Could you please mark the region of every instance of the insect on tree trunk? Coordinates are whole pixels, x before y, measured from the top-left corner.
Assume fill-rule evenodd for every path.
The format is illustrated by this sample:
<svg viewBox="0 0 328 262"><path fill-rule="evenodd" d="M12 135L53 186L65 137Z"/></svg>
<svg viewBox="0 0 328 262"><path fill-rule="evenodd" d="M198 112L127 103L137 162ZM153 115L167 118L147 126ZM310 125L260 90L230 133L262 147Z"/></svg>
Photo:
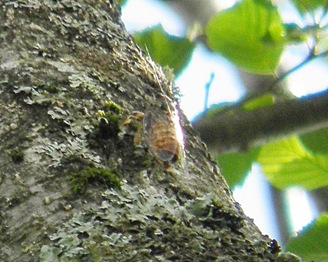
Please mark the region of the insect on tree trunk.
<svg viewBox="0 0 328 262"><path fill-rule="evenodd" d="M215 164L181 112L179 112L184 136L184 146L180 147L182 155L174 148L167 151L174 157L167 159L156 155L166 142L157 138L153 144L144 141L146 135L156 131L156 125L149 125L137 144L135 137L141 121L126 121L135 111L146 115L149 108L160 112L157 120L157 114L153 114L155 124L163 117L172 117L172 110L179 110L171 91L172 83L166 79L162 72L135 44L122 25L119 10L115 3L110 4L105 1L5 1L0 3L0 141L0 261L7 261L246 261L276 261L279 256L279 246L268 237L263 235L232 198L231 193ZM169 144L177 139L177 133L171 129L169 119L167 132ZM164 107L156 103L158 97L165 97Z"/></svg>

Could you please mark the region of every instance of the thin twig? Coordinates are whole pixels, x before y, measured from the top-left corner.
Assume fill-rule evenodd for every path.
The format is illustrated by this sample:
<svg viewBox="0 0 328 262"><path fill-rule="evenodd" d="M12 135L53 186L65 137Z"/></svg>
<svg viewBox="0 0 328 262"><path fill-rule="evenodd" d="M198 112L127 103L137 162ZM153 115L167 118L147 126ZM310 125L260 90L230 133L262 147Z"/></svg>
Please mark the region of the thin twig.
<svg viewBox="0 0 328 262"><path fill-rule="evenodd" d="M274 82L270 86L269 90L272 88L287 77L292 73L299 69L303 66L315 59L317 58L324 57L328 55L328 50L327 50L323 52L318 54L314 54L314 50L312 49L310 53L306 59L299 64L289 70L282 75Z"/></svg>
<svg viewBox="0 0 328 262"><path fill-rule="evenodd" d="M214 79L215 74L212 72L210 76L210 81L209 79L208 83L206 83L205 87L205 91L204 106L204 112L207 111L208 107L208 103L209 95L210 88Z"/></svg>

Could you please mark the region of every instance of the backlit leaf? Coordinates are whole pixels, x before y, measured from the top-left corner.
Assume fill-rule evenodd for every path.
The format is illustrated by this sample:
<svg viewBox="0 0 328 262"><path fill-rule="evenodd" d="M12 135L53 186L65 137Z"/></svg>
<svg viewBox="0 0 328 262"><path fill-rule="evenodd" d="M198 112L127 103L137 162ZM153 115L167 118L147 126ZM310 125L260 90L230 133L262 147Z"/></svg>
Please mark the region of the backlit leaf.
<svg viewBox="0 0 328 262"><path fill-rule="evenodd" d="M222 154L217 157L218 165L220 166L222 174L225 178L230 187L233 188L238 185L242 185L246 177L252 166L253 162L255 162L258 152L258 148L253 148L247 152L243 153L230 153Z"/></svg>
<svg viewBox="0 0 328 262"><path fill-rule="evenodd" d="M173 69L175 75L178 75L182 70L188 63L191 57L194 48L194 44L187 39L170 35L165 32L161 25L157 25L146 30L142 32L134 34L134 38L138 45L143 48L145 52L149 53L152 58L159 64L163 66L168 66Z"/></svg>
<svg viewBox="0 0 328 262"><path fill-rule="evenodd" d="M304 15L304 14L312 12L316 10L321 7L323 8L327 8L327 0L294 0L292 1L297 8L300 13Z"/></svg>
<svg viewBox="0 0 328 262"><path fill-rule="evenodd" d="M288 242L286 247L287 251L294 253L302 257L303 261L308 261L323 262L328 261L328 213L323 213L312 223L305 228L300 232L298 237L293 238Z"/></svg>
<svg viewBox="0 0 328 262"><path fill-rule="evenodd" d="M303 144L313 152L317 153L328 154L328 142L325 141L328 141L328 128L324 128L326 129L322 129L309 133L305 134L300 137Z"/></svg>
<svg viewBox="0 0 328 262"><path fill-rule="evenodd" d="M258 97L255 98L251 100L244 104L243 109L248 110L253 110L260 107L268 106L274 104L274 96L271 94L265 94L265 95Z"/></svg>
<svg viewBox="0 0 328 262"><path fill-rule="evenodd" d="M273 73L279 62L284 46L284 28L279 14L276 8L272 5L270 1L250 0L244 0L233 7L217 14L209 21L206 30L208 44L213 50L218 52L239 66L246 70L258 73Z"/></svg>
<svg viewBox="0 0 328 262"><path fill-rule="evenodd" d="M328 154L315 154L309 151L301 142L299 138L295 137L290 137L262 146L259 153L258 160L262 167L262 169L268 180L275 186L279 188L286 188L290 186L300 186L307 189L314 189L326 186L328 185Z"/></svg>

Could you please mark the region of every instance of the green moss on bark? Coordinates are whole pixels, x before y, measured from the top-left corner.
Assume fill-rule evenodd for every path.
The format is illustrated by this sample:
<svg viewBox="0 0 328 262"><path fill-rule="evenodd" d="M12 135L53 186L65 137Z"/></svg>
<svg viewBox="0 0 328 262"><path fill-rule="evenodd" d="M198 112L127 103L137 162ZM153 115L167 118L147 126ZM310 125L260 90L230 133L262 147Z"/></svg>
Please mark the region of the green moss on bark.
<svg viewBox="0 0 328 262"><path fill-rule="evenodd" d="M81 194L86 192L87 188L91 185L100 187L104 186L108 188L116 187L116 188L120 187L120 178L119 178L116 170L111 170L102 168L90 167L86 167L82 170L77 172L72 172L69 174L69 178L71 186L73 193L77 194Z"/></svg>

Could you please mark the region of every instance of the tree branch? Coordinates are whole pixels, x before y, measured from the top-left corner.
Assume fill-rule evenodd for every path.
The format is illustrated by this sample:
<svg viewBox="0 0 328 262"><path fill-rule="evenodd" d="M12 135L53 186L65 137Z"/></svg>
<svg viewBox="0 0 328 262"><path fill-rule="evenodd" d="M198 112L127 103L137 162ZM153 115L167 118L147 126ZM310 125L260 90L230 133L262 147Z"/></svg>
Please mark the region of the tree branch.
<svg viewBox="0 0 328 262"><path fill-rule="evenodd" d="M208 145L210 149L216 152L239 150L243 150L251 146L259 145L267 141L292 134L301 134L313 131L324 127L328 127L328 89L323 92L312 95L302 98L278 103L271 106L264 107L249 111L241 111L239 110L229 114L220 112L216 115L211 117L203 117L195 121L194 126L199 133L204 142Z"/></svg>

